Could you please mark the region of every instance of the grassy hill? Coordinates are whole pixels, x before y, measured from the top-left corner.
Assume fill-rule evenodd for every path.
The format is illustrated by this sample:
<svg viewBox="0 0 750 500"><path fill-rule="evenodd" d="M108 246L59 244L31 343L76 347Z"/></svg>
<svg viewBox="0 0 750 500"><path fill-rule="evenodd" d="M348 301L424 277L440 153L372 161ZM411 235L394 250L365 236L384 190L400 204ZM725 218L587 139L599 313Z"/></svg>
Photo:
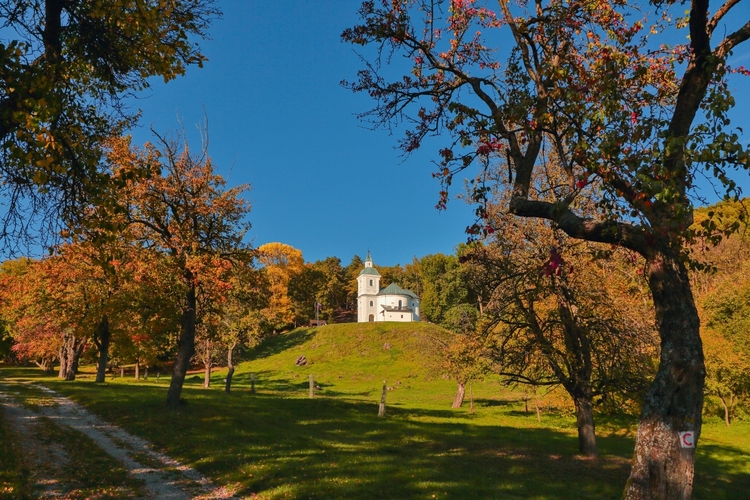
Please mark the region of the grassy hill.
<svg viewBox="0 0 750 500"><path fill-rule="evenodd" d="M227 396L222 390L223 369L215 372L210 389L201 389L202 376L190 376L183 393L188 403L176 413L164 410L167 380L108 379L107 385L94 385L86 376L72 384L41 376L39 369L0 368L0 384L13 378L34 379L76 399L98 415L152 441L159 448L217 481L233 488L240 497L260 499L544 499L551 500L619 498L629 470L635 421L598 419L597 428L600 457L596 461L578 458L574 417L544 413L539 423L534 412L526 412L519 393L509 392L493 376L473 386L477 412L470 414L468 408L450 409L456 383L434 369L429 340L449 333L427 323L381 324L344 324L298 330L271 338L250 353L237 370L235 390ZM717 420L705 424L697 459L695 499L721 500L745 497L750 486L750 425L741 423L728 428ZM383 379L389 387L387 417L376 417ZM321 388L313 400L308 399L308 377L311 373ZM256 374L256 394L249 393L250 374ZM294 365L301 355L309 361L305 366Z"/></svg>
<svg viewBox="0 0 750 500"><path fill-rule="evenodd" d="M389 403L414 406L425 404L450 405L456 385L447 376L437 371L435 340L451 334L440 327L426 323L346 323L314 328L300 328L289 333L270 338L247 356L250 360L239 365L234 379L240 387L250 387L250 373L255 373L257 390L307 397L309 384L309 375L313 375L316 383L322 389L317 393L322 397L332 397L363 400L379 400L384 379L390 389L388 396ZM296 366L295 361L303 355L308 363L303 366ZM216 377L219 384L225 372L219 372Z"/></svg>

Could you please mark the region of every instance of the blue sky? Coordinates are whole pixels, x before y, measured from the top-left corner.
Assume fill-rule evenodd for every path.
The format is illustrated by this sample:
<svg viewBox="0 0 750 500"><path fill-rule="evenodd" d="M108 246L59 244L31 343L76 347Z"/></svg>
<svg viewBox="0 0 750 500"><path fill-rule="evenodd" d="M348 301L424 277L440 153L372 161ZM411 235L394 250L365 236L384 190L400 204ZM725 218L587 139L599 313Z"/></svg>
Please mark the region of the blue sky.
<svg viewBox="0 0 750 500"><path fill-rule="evenodd" d="M338 84L343 79L354 79L361 63L353 48L339 41L340 32L356 23L359 0L285 0L281 2L263 2L256 0L225 0L217 2L224 14L210 29L212 39L201 43L208 60L203 69L190 68L185 76L166 84L156 80L133 104L143 111L141 127L131 132L138 145L151 139L150 126L161 133L178 128L180 119L194 147L200 147L196 127L207 117L209 125L209 152L219 172L228 178L228 185L252 184L248 197L252 204L250 238L255 246L276 240L299 248L308 262L336 255L346 265L355 253L364 258L369 247L376 265L402 264L431 253L452 253L456 245L466 240L465 227L473 222L472 209L459 200L452 200L447 211L435 210L440 185L431 176L436 148L427 147L405 160L394 147L401 131L368 130L354 115L368 109L372 103L367 96L353 94ZM749 80L736 80L738 103L742 107ZM740 111L738 125L748 121Z"/></svg>
<svg viewBox="0 0 750 500"><path fill-rule="evenodd" d="M178 128L178 115L196 148L200 144L195 126L203 122L204 109L209 122L209 153L221 174L229 177L228 184L250 183L253 187L248 196L252 204L250 237L256 246L277 240L300 249L308 262L336 255L346 265L355 254L364 258L369 247L376 265L396 265L434 252L452 253L456 245L466 239L464 228L472 222L471 209L456 199L444 213L435 209L440 185L431 177L433 152L428 149L405 160L395 148L396 134L366 129L354 116L371 105L368 97L351 93L338 84L343 79L353 79L361 63L351 47L339 41L340 32L356 22L357 0L345 0L267 2L238 0L218 3L225 14L210 28L213 40L201 43L209 60L202 69L191 68L185 76L167 84L153 81L153 88L134 104L143 110L142 127L132 132L136 144L151 140L149 126L160 132Z"/></svg>

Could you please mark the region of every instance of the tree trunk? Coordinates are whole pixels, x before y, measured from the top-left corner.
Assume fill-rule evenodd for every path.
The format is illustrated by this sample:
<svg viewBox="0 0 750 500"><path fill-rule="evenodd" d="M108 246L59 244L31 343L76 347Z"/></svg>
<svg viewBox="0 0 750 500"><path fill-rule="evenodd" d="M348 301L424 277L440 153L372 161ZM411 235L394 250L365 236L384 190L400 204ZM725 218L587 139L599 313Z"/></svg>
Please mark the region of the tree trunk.
<svg viewBox="0 0 750 500"><path fill-rule="evenodd" d="M97 383L101 383L105 382L106 370L108 362L108 353L110 334L107 314L102 316L102 317L94 339L98 339L96 343L99 350L99 357L95 382Z"/></svg>
<svg viewBox="0 0 750 500"><path fill-rule="evenodd" d="M210 384L210 380L212 369L212 364L210 360L204 364L204 378L203 387L205 388L209 388Z"/></svg>
<svg viewBox="0 0 750 500"><path fill-rule="evenodd" d="M474 404L473 391L473 381L470 385L470 413L473 414L475 410Z"/></svg>
<svg viewBox="0 0 750 500"><path fill-rule="evenodd" d="M65 378L65 374L67 369L67 350L66 348L67 336L64 336L63 343L59 350L59 358L60 364L58 374L58 378L63 379Z"/></svg>
<svg viewBox="0 0 750 500"><path fill-rule="evenodd" d="M174 373L171 380L167 396L166 405L171 408L175 409L179 406L181 392L189 365L191 359L195 352L195 330L196 308L196 295L195 286L191 284L185 298L186 302L182 313L180 337L178 341L178 352L174 366ZM188 275L188 282L192 283L192 276Z"/></svg>
<svg viewBox="0 0 750 500"><path fill-rule="evenodd" d="M205 342L204 368L204 377L203 388L209 388L210 384L210 380L212 369L212 361L211 344L210 340L206 339Z"/></svg>
<svg viewBox="0 0 750 500"><path fill-rule="evenodd" d="M718 396L722 404L724 410L725 424L730 427L730 419L729 406L723 396L720 395Z"/></svg>
<svg viewBox="0 0 750 500"><path fill-rule="evenodd" d="M134 370L134 377L136 381L139 381L140 379L140 366L139 359L136 359Z"/></svg>
<svg viewBox="0 0 750 500"><path fill-rule="evenodd" d="M59 377L67 381L75 380L79 359L86 345L86 340L78 338L71 334L65 334L63 338L63 345L60 351L60 364Z"/></svg>
<svg viewBox="0 0 750 500"><path fill-rule="evenodd" d="M452 404L452 408L461 408L464 400L466 386L465 382L458 382L457 391Z"/></svg>
<svg viewBox="0 0 750 500"><path fill-rule="evenodd" d="M578 435L579 451L588 458L595 458L598 454L595 432L595 425L593 415L593 405L591 396L578 395L574 400L576 411Z"/></svg>
<svg viewBox="0 0 750 500"><path fill-rule="evenodd" d="M74 346L73 354L71 362L70 371L66 380L74 380L78 372L79 363L81 354L82 354L87 342L86 340L77 339L77 341Z"/></svg>
<svg viewBox="0 0 750 500"><path fill-rule="evenodd" d="M691 291L686 269L678 255L658 253L649 262L649 282L654 302L657 325L661 340L660 364L655 379L645 399L638 428L632 469L623 496L628 500L686 500L691 497L694 474L695 447L700 436L705 372L702 345L699 333L699 319Z"/></svg>
<svg viewBox="0 0 750 500"><path fill-rule="evenodd" d="M233 350L236 346L236 342L232 343L228 349L227 358L227 362L228 370L226 378L225 389L225 393L229 394L231 390L231 386L233 374L234 374L235 368L233 364Z"/></svg>

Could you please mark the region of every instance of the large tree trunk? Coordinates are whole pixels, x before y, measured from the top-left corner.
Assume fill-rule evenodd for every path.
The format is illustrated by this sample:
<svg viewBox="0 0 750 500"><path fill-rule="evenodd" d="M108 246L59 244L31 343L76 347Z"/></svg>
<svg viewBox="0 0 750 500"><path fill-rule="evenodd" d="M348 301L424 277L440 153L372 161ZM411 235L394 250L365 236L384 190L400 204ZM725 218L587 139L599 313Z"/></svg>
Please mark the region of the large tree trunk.
<svg viewBox="0 0 750 500"><path fill-rule="evenodd" d="M108 362L108 352L110 336L110 333L108 321L108 317L105 313L102 317L95 336L95 342L99 350L99 357L95 382L97 383L101 383L105 382L106 370Z"/></svg>
<svg viewBox="0 0 750 500"><path fill-rule="evenodd" d="M82 339L70 334L65 334L63 340L63 345L60 351L60 366L59 377L67 381L74 381L78 368L79 359L86 345L86 339Z"/></svg>
<svg viewBox="0 0 750 500"><path fill-rule="evenodd" d="M171 408L177 408L180 403L180 396L189 365L191 359L195 352L195 331L196 309L196 294L195 287L192 283L192 277L188 276L188 282L191 284L185 298L186 302L182 313L180 338L178 342L178 353L175 360L173 376L171 380L167 396L166 405Z"/></svg>
<svg viewBox="0 0 750 500"><path fill-rule="evenodd" d="M464 400L466 386L465 382L460 382L459 380L458 384L457 391L452 404L452 408L461 408Z"/></svg>
<svg viewBox="0 0 750 500"><path fill-rule="evenodd" d="M229 346L227 356L227 362L228 370L226 378L225 389L225 393L229 394L231 390L232 379L235 369L233 362L233 351L236 346L236 341Z"/></svg>
<svg viewBox="0 0 750 500"><path fill-rule="evenodd" d="M595 432L595 425L593 415L593 403L590 395L579 395L574 398L576 411L578 435L579 451L587 457L593 458L598 455Z"/></svg>
<svg viewBox="0 0 750 500"><path fill-rule="evenodd" d="M637 435L632 469L625 489L624 498L630 500L640 499L685 500L691 498L694 473L695 447L700 436L705 372L702 345L699 333L699 319L693 298L686 269L679 256L660 253L649 261L649 280L654 302L657 324L661 340L661 351L659 369L644 402Z"/></svg>

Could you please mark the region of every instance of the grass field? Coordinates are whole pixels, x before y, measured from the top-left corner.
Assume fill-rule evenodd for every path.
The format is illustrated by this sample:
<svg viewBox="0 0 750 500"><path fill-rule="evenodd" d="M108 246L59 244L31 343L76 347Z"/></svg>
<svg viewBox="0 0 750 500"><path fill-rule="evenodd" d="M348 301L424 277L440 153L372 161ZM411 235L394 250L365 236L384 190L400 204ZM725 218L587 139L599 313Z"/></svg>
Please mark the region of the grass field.
<svg viewBox="0 0 750 500"><path fill-rule="evenodd" d="M86 374L73 384L42 377L38 370L5 367L0 372L0 378L36 380L72 397L100 416L152 441L156 446L222 484L235 486L240 496L263 499L375 499L428 498L609 499L619 498L628 473L635 421L598 419L599 460L584 460L576 455L577 440L572 416L544 414L540 424L533 413L527 414L519 397L491 378L474 385L476 412L450 408L456 384L426 368L425 338L440 333L427 324L347 324L300 330L268 340L237 370L235 388L229 396L222 392L223 371L215 372L210 389L201 388L201 376L189 377L183 394L187 402L177 413L164 409L167 379L139 381L117 378L96 386ZM706 421L698 453L694 498L712 500L746 498L750 487L750 425L739 423L728 428L718 420ZM376 417L383 379L389 387L386 419ZM311 373L321 388L314 399L308 399L308 378ZM6 450L7 440L0 426L0 450ZM295 360L304 354L309 365L296 367ZM0 476L14 479L12 463ZM256 378L256 393L249 392L251 372Z"/></svg>

